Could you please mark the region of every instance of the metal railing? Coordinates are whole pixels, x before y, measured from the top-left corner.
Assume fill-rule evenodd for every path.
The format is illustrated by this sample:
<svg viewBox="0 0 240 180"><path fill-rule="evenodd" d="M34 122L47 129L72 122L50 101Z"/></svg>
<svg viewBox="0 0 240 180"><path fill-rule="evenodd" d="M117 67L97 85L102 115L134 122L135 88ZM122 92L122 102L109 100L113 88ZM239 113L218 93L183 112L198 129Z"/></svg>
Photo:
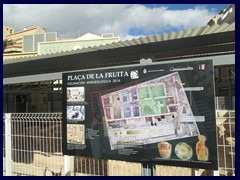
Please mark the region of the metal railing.
<svg viewBox="0 0 240 180"><path fill-rule="evenodd" d="M71 156L66 157L62 155L62 113L13 113L11 114L4 114L3 119L3 175L38 176L61 176L65 175L78 176L87 176L91 175L98 176L136 176L149 175L143 172L143 165L140 163L135 163L122 161L108 160ZM223 176L235 176L235 111L218 110L216 111L217 119L218 145L219 161L219 174ZM160 176L178 176L213 175L213 172L201 169L196 172L194 169L188 168L158 165L154 165L154 171L153 175Z"/></svg>
<svg viewBox="0 0 240 180"><path fill-rule="evenodd" d="M235 176L235 111L231 110L217 110L216 112L217 122L216 120L218 133L218 143L219 167L219 171L220 175L227 176Z"/></svg>
<svg viewBox="0 0 240 180"><path fill-rule="evenodd" d="M11 141L11 147L5 148L6 153L3 159L6 160L6 165L11 162L11 170L9 173L6 169L6 174L17 175L37 176L54 175L62 175L64 163L62 153L62 118L61 113L33 113L35 114L27 113L15 113L13 114L5 114L5 121L4 126L10 126L11 133L5 131L5 137L8 137L8 142ZM11 158L10 160L6 157L7 153ZM6 115L10 115L7 119ZM8 127L4 129L10 129ZM6 145L10 143L6 143Z"/></svg>

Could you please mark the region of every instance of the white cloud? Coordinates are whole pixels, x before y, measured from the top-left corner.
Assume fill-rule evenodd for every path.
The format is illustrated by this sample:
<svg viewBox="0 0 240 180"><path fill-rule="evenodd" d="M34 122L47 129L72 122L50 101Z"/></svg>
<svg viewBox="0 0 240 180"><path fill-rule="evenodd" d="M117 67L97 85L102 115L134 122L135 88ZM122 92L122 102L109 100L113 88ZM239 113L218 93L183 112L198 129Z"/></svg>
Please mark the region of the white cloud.
<svg viewBox="0 0 240 180"><path fill-rule="evenodd" d="M126 40L137 39L141 37L147 37L144 35L129 35L125 36L122 40Z"/></svg>
<svg viewBox="0 0 240 180"><path fill-rule="evenodd" d="M140 35L129 34L129 29L140 29L145 33L155 33L167 31L172 28L179 28L183 29L192 28L199 26L203 26L217 13L207 9L203 6L190 9L180 10L171 10L166 7L159 7L151 9L143 5L124 5L122 4L118 5L106 4L108 5L99 4L95 5L91 4L47 4L36 4L26 5L28 4L8 5L4 4L3 7L3 24L10 26L13 24L17 32L27 26L38 26L46 28L50 32L57 32L62 37L78 37L80 33L82 35L89 32L99 35L113 32L116 36L120 36L123 39L128 39L132 37L137 37Z"/></svg>

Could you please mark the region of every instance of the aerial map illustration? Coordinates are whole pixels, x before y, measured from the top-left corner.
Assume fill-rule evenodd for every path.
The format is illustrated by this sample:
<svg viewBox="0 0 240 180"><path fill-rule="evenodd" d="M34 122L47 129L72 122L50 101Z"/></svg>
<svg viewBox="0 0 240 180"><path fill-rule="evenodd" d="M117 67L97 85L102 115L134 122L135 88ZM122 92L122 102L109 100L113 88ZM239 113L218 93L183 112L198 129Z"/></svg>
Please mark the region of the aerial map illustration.
<svg viewBox="0 0 240 180"><path fill-rule="evenodd" d="M171 140L195 136L199 135L199 130L195 121L181 121L185 117L188 119L194 116L178 72L174 72L164 76L160 77L141 83L119 90L107 94L101 95L101 103L104 117L106 124L111 149L114 150L120 148L122 144L130 143L132 142L142 144L142 145Z"/></svg>

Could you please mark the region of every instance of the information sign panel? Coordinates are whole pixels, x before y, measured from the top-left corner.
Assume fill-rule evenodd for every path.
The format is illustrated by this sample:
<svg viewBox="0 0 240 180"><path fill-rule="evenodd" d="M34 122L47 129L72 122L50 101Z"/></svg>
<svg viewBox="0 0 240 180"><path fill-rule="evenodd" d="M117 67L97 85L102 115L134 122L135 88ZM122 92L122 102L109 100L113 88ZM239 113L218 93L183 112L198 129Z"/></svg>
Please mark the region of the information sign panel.
<svg viewBox="0 0 240 180"><path fill-rule="evenodd" d="M217 158L216 125L214 98L213 67L212 60L195 61L137 66L131 66L108 68L74 72L63 74L63 154L70 155L137 162L212 169L217 169Z"/></svg>

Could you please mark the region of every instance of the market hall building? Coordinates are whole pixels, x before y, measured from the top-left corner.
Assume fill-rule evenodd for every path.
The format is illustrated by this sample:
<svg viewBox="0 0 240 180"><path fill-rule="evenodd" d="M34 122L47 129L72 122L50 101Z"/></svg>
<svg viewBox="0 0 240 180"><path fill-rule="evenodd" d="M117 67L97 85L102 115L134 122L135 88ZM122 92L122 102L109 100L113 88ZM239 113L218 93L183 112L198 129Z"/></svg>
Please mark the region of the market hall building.
<svg viewBox="0 0 240 180"><path fill-rule="evenodd" d="M153 62L162 62L166 63L170 61L180 62L205 60L212 59L214 66L215 82L216 110L235 110L235 16L227 21L210 21L208 25L174 33L157 35L103 45L65 52L29 57L11 59L3 62L3 101L4 105L3 112L6 113L57 112L62 112L62 73L73 71L85 70L106 67L132 65L139 65L141 60L150 58ZM199 77L198 81L204 81L204 77Z"/></svg>
<svg viewBox="0 0 240 180"><path fill-rule="evenodd" d="M61 83L62 73L65 72L104 67L119 66L134 64L139 65L141 59L146 59L150 58L155 62L179 61L212 59L214 63L215 77L215 93L217 98L221 101L218 108L223 109L234 109L235 85L235 22L230 24L216 24L212 26L207 26L174 33L150 36L142 38L124 41L96 47L72 51L33 57L20 58L4 61L3 66L3 89L4 113L12 112L61 112Z"/></svg>

